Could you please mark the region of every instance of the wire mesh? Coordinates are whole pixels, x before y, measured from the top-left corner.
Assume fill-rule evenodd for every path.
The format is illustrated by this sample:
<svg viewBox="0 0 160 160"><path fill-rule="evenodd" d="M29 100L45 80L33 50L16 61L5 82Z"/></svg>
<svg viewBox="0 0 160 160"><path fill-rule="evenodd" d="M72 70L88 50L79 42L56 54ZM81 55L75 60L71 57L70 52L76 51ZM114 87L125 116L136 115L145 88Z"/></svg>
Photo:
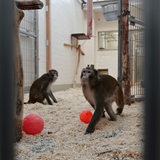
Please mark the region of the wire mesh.
<svg viewBox="0 0 160 160"><path fill-rule="evenodd" d="M144 67L143 69L144 63L144 35L143 16L143 7L142 0L129 0L129 9L130 13L129 18L129 49L130 63L130 67L131 85L131 94L137 97L141 96L140 97L144 95Z"/></svg>
<svg viewBox="0 0 160 160"><path fill-rule="evenodd" d="M35 79L36 71L36 67L35 69L36 63L35 57L36 59L36 43L37 37L36 32L37 34L36 27L36 11L28 10L30 11L24 11L25 13L25 15L21 23L20 28L20 35L21 51L23 64L24 76L24 87L25 91L29 91L28 90L32 83Z"/></svg>

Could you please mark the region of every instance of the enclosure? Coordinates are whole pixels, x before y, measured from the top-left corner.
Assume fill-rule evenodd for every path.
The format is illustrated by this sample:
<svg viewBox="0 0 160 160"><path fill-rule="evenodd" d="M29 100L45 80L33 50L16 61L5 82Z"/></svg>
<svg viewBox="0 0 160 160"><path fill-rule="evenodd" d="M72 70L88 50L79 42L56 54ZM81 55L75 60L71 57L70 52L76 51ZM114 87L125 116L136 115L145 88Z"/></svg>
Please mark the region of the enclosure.
<svg viewBox="0 0 160 160"><path fill-rule="evenodd" d="M78 88L73 88L62 91L54 92L58 102L51 106L47 104L44 105L39 103L33 104L28 104L24 106L25 108L24 117L31 113L37 113L43 117L45 125L43 131L39 134L33 136L24 134L20 142L15 145L16 149L15 158L17 160L22 160L24 159L29 160L33 159L50 160L85 160L83 159L92 160L143 160L144 139L143 122L144 115L143 114L143 102L136 102L130 106L125 105L124 111L122 115L117 117L117 121L110 121L108 116L106 113L106 118L102 118L97 125L94 134L84 135L87 124L81 122L79 116L82 111L87 109L93 112L92 108L85 99L82 93L81 88L77 87ZM114 102L113 106L114 110L118 107L116 105ZM25 96L25 101L29 98L27 93Z"/></svg>
<svg viewBox="0 0 160 160"><path fill-rule="evenodd" d="M66 43L70 45L72 43L71 38L72 34L82 33L86 34L87 30L86 18L87 12L86 3L78 1L70 2L55 2L43 1L45 7L40 11L25 11L25 16L21 24L20 34L21 40L21 48L23 60L25 91L29 91L30 86L34 80L47 71L47 65L50 64L50 68L54 68L58 70L60 74L58 79L54 86L54 90L63 90L72 87L75 76L78 56L76 49L64 46ZM122 11L120 16L119 14L122 9L122 4L117 1L108 0L106 1L93 1L93 27L92 31L93 36L89 39L82 39L77 42L81 47L86 56L80 56L80 61L78 69L78 76L76 77L77 85L80 85L79 75L82 68L89 64L95 64L96 69L108 70L108 73L121 81L123 78L121 74L122 70L122 59L119 58L122 53L122 46L121 42L123 37L121 32L122 28ZM130 75L131 95L135 98L140 99L144 97L143 63L144 61L143 30L143 5L141 0L130 0L128 3L128 10L129 14L127 15L128 19L128 47ZM114 18L108 21L104 15L116 14ZM111 9L104 13L104 6L109 6ZM61 7L62 3L66 3L67 7L62 10ZM74 16L70 11L75 12L74 8L79 9ZM67 22L69 18L73 23L71 28L70 23ZM50 53L50 60L46 57ZM66 27L63 30L61 27L62 25ZM78 17L79 21L74 23ZM62 17L67 13L66 18ZM47 23L51 25L49 29ZM48 43L48 38L50 38L50 43ZM46 36L50 33L50 37ZM114 8L111 8L113 4ZM50 50L47 50L49 46ZM60 17L54 16L59 15Z"/></svg>
<svg viewBox="0 0 160 160"><path fill-rule="evenodd" d="M56 69L59 74L58 78L52 87L54 93L58 99L58 103L50 106L45 103L24 104L23 117L30 113L38 113L44 118L45 126L42 132L35 136L26 135L23 131L23 137L15 146L16 150L15 155L16 160L23 159L52 159L101 159L112 160L121 159L132 160L136 159L140 160L143 159L143 147L144 143L143 132L143 102L136 102L136 100L143 100L144 96L144 60L145 56L144 49L144 32L143 5L142 0L87 0L63 0L59 1L43 0L44 7L40 10L24 11L25 15L20 25L20 29L19 33L24 77L24 100L26 103L29 97L28 93L31 85L35 80L50 69ZM97 126L95 134L89 135L84 135L85 125L79 121L79 114L84 109L89 109L93 111L82 95L80 80L80 74L82 69L89 64L93 64L102 74L107 74L111 75L119 81L123 88L126 105L122 116L118 116L117 122L112 122L107 119L101 119ZM112 105L116 108L115 104Z"/></svg>

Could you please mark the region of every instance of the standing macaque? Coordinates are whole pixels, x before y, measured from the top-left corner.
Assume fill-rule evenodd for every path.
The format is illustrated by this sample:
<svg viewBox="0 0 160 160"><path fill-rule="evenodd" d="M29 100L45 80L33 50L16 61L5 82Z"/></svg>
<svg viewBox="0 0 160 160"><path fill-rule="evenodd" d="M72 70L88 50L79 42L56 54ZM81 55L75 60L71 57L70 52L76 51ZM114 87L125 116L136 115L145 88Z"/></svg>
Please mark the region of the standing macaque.
<svg viewBox="0 0 160 160"><path fill-rule="evenodd" d="M33 82L33 84L31 86L29 93L29 98L28 103L34 103L38 102L43 103L44 100L46 99L49 105L52 105L53 104L51 100L52 99L56 104L57 102L57 101L53 94L51 90L52 83L56 81L58 77L58 73L57 71L52 69L53 70L49 70L49 72L44 74L39 78Z"/></svg>
<svg viewBox="0 0 160 160"><path fill-rule="evenodd" d="M124 105L123 92L121 87L116 79L109 75L105 75L98 73L98 72L95 68L94 70L94 65L87 66L87 67L82 70L80 78L81 78L82 91L83 91L84 96L86 99L91 105L95 110L91 120L86 130L85 134L93 133L95 129L95 127L97 123L104 114L104 110L106 110L106 111L110 117L111 120L114 121L116 120L116 115L113 110L112 107L112 103L115 101L118 107L117 110L117 114L119 115L122 113Z"/></svg>

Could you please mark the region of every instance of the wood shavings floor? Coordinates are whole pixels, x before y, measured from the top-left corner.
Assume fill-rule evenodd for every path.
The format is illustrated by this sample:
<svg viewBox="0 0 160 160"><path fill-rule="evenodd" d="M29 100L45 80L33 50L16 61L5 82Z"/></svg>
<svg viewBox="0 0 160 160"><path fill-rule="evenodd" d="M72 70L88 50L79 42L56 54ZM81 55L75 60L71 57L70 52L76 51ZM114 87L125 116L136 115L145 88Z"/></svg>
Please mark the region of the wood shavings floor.
<svg viewBox="0 0 160 160"><path fill-rule="evenodd" d="M144 141L143 134L143 102L138 102L134 103L130 106L125 106L122 116L118 116L117 121L108 121L108 114L105 119L103 117L97 125L94 133L90 135L84 135L85 130L87 125L83 123L79 120L79 115L82 110L87 109L93 111L92 107L88 103L84 98L82 93L81 88L76 88L63 91L55 92L54 94L58 101L58 103L53 105L44 105L39 103L31 104L24 104L24 117L29 114L32 113L40 114L43 117L45 124L43 131L39 134L33 136L23 133L23 137L20 142L15 144L15 160L143 160L143 145ZM25 101L29 100L28 99L28 94L25 94ZM116 109L116 104L113 104L114 109Z"/></svg>

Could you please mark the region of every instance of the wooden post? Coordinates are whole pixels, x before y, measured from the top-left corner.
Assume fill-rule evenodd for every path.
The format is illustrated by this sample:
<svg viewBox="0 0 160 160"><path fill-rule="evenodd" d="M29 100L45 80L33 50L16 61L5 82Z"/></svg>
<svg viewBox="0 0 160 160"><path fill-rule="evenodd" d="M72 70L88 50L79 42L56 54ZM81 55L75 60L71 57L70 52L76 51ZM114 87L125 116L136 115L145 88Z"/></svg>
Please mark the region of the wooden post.
<svg viewBox="0 0 160 160"><path fill-rule="evenodd" d="M15 31L16 37L15 35L16 50L15 48L16 53L15 66L16 74L17 92L16 106L15 121L15 140L18 141L22 138L22 128L23 112L24 96L23 87L24 89L23 80L23 68L21 54L20 46L19 33L19 27L22 20L24 16L24 12L21 9L25 10L40 9L43 7L43 3L42 2L38 0L33 0L35 1L17 1L16 4L16 26Z"/></svg>
<svg viewBox="0 0 160 160"><path fill-rule="evenodd" d="M24 16L24 14L22 10L19 10L16 6L16 32L15 30L16 36L15 35L16 42L16 54L15 65L16 75L17 91L16 107L15 122L16 133L15 137L16 141L19 141L22 137L22 127L23 111L24 96L23 89L23 72L22 61L20 48L19 31L19 27L20 23Z"/></svg>
<svg viewBox="0 0 160 160"><path fill-rule="evenodd" d="M81 55L85 55L85 53L81 50L81 46L80 45L76 46L71 44L68 44L64 43L64 46L71 47L72 50L72 47L75 48L78 55L77 59L77 63L75 72L73 82L73 88L77 87L76 86L76 82L78 74L78 72L80 61L80 57Z"/></svg>
<svg viewBox="0 0 160 160"><path fill-rule="evenodd" d="M131 103L131 99L130 82L130 72L129 57L129 53L128 46L129 48L128 35L129 28L128 25L128 13L129 15L128 6L128 0L122 0L122 70L124 89L124 99L126 104L130 105Z"/></svg>

